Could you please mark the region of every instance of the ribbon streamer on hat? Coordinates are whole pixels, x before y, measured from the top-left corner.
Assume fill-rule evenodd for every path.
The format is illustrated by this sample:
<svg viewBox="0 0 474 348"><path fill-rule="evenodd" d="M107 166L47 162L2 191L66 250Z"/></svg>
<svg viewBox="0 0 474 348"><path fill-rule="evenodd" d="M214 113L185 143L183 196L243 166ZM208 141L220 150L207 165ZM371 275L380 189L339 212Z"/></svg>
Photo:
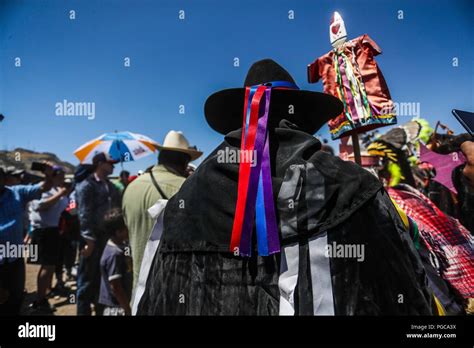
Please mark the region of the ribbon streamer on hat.
<svg viewBox="0 0 474 348"><path fill-rule="evenodd" d="M267 124L269 113L271 92L273 88L282 89L299 89L295 84L285 81L277 81L254 86L246 87L241 142L237 202L233 225L230 247L231 252L238 252L240 256L251 256L252 248L252 234L255 220L257 236L258 255L267 256L280 251L280 245L273 196L269 149L269 141Z"/></svg>

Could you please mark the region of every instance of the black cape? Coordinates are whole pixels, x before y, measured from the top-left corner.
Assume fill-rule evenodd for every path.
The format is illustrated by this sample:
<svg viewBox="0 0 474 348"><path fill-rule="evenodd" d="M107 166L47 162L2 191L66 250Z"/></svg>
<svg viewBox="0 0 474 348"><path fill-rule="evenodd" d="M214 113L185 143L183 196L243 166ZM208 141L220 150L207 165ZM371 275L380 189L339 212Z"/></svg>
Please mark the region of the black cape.
<svg viewBox="0 0 474 348"><path fill-rule="evenodd" d="M371 174L353 163L344 161L320 150L321 145L318 140L284 119L279 126L270 130L270 144L273 191L280 223L280 239L282 247L298 241L300 254L297 285L295 291L295 315L313 315L312 292L308 256L308 238L327 231L328 244L334 243L365 244L365 259L362 263L352 258L331 258L330 265L335 315L432 315L432 302L423 266L396 210L379 181ZM280 294L278 285L281 253L265 257L255 255L249 258L234 256L229 250L233 219L237 199L238 163L219 163L219 151L240 149L240 129L227 134L224 142L214 150L185 182L178 193L169 200L164 215L164 231L147 279L146 288L138 307L137 315L278 315ZM297 209L288 210L288 196L281 193L299 185L293 198ZM313 195L324 191L324 200L315 201ZM292 218L297 224L297 230L285 226Z"/></svg>

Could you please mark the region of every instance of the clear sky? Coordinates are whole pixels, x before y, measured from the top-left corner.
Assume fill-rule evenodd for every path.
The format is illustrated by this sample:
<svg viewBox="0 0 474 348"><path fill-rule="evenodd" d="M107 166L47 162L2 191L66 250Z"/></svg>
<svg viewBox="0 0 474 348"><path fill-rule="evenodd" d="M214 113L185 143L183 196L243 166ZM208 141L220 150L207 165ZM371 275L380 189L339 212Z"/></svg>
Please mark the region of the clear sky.
<svg viewBox="0 0 474 348"><path fill-rule="evenodd" d="M322 91L322 83L310 84L306 83L306 65L331 49L327 27L333 11L339 11L344 18L349 39L367 33L384 51L376 59L386 79L394 101L419 103L422 116L434 124L440 119L456 131L462 130L450 113L452 108L474 111L473 62L474 2L457 0L384 1L380 0L325 1L321 0L224 1L220 0L86 0L0 0L0 112L7 116L0 126L0 149L12 150L16 147L53 152L63 159L78 164L72 152L87 141L105 132L126 130L144 134L160 142L169 130L180 130L207 155L223 139L206 124L202 109L207 96L218 90L242 85L248 68L255 60L272 57L291 73L301 88ZM95 102L95 119L89 120L85 117L59 117L55 115L55 103L65 100L76 102ZM125 164L125 168L135 172L154 163L156 158L151 156L139 161ZM318 133L329 139L327 125ZM124 57L130 57L131 67L124 67ZM240 58L240 67L234 67L234 57ZM21 58L21 67L14 66L16 57ZM185 105L185 115L179 113L179 105ZM179 10L184 10L185 20L179 18ZM75 10L75 20L70 19L70 10ZM294 11L294 19L288 19L290 10ZM455 56L459 66L452 67ZM399 124L410 120L402 117Z"/></svg>

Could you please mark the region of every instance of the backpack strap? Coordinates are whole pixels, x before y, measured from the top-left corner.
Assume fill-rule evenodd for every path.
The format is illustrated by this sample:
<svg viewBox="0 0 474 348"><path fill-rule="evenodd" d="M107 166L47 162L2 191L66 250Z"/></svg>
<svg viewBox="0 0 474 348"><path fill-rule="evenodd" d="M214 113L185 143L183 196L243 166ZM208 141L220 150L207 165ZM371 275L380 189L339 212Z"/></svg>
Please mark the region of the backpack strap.
<svg viewBox="0 0 474 348"><path fill-rule="evenodd" d="M154 186L157 190L163 199L167 200L169 199L158 184L158 183L155 178L152 172L152 168L151 168L147 171L150 175L150 177Z"/></svg>

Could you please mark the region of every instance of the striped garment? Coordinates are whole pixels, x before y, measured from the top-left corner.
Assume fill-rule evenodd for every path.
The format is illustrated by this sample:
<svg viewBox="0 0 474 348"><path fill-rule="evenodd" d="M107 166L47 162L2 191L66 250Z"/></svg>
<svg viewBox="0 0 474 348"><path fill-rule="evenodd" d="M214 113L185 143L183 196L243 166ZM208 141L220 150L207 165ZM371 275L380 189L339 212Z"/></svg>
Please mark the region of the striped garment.
<svg viewBox="0 0 474 348"><path fill-rule="evenodd" d="M388 188L388 192L392 198L397 204L409 217L415 221L418 226L421 237L426 244L430 252L434 254L439 262L436 267L440 272L441 276L457 291L460 296L467 300L474 297L474 256L473 239L469 231L455 219L445 214L439 209L428 198L418 191L407 185L400 185L394 188Z"/></svg>

